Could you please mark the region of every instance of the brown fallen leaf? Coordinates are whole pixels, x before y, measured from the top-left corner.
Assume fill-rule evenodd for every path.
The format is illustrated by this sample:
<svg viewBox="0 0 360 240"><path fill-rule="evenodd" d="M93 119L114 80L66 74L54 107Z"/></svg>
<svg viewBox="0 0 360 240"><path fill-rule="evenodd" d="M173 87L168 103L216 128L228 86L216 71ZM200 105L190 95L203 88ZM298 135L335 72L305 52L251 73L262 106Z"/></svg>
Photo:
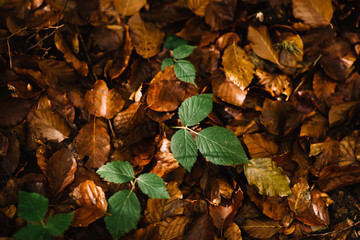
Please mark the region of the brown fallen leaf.
<svg viewBox="0 0 360 240"><path fill-rule="evenodd" d="M176 239L182 237L183 237L186 227L191 220L189 217L185 216L177 216L173 217L169 217L165 219L158 224L159 226L160 236L159 240Z"/></svg>
<svg viewBox="0 0 360 240"><path fill-rule="evenodd" d="M251 157L252 158L270 157L274 156L277 152L278 151L278 147L277 143L270 139L267 135L259 133L254 133L256 134L245 134L243 140L248 150Z"/></svg>
<svg viewBox="0 0 360 240"><path fill-rule="evenodd" d="M352 102L347 102L336 105L332 105L329 112L329 126L332 127L340 126L350 120L351 120L359 106L360 102L356 101Z"/></svg>
<svg viewBox="0 0 360 240"><path fill-rule="evenodd" d="M108 159L110 151L110 137L106 129L100 125L96 123L89 123L83 127L79 132L79 133L75 139L75 146L78 153L80 160L86 156L90 156L86 163L87 168L98 168L102 166Z"/></svg>
<svg viewBox="0 0 360 240"><path fill-rule="evenodd" d="M21 154L19 141L16 135L17 134L11 133L8 138L8 145L6 148L6 153L4 156L0 156L0 175L7 176L11 176L11 174L15 171L18 166Z"/></svg>
<svg viewBox="0 0 360 240"><path fill-rule="evenodd" d="M321 27L329 25L333 15L333 11L332 4L331 0L321 0L317 1L305 0L306 1L300 0L292 0L292 8L294 17L303 20L307 24L314 28Z"/></svg>
<svg viewBox="0 0 360 240"><path fill-rule="evenodd" d="M260 68L257 68L255 74L259 79L258 84L262 85L271 93L273 97L279 96L283 94L287 96L287 100L292 92L291 82L290 79L288 75L282 74L270 73L265 71Z"/></svg>
<svg viewBox="0 0 360 240"><path fill-rule="evenodd" d="M115 117L113 121L114 128L115 132L119 134L124 135L128 134L133 127L143 121L145 117L145 113L144 110L145 106L139 102L134 102L136 103L131 104L128 108L118 113Z"/></svg>
<svg viewBox="0 0 360 240"><path fill-rule="evenodd" d="M318 184L321 190L325 192L331 191L335 189L353 184L358 183L360 182L360 167L356 165L354 166L342 166L344 167L333 165L329 165L331 166L327 166L321 170L318 181Z"/></svg>
<svg viewBox="0 0 360 240"><path fill-rule="evenodd" d="M233 23L235 15L235 12L237 1L231 0L233 1L211 1L207 4L205 12L205 22L210 25L212 30L215 31L227 29Z"/></svg>
<svg viewBox="0 0 360 240"><path fill-rule="evenodd" d="M229 227L227 227L224 233L224 237L229 240L242 240L242 236L240 228L235 222L231 223Z"/></svg>
<svg viewBox="0 0 360 240"><path fill-rule="evenodd" d="M314 93L319 100L324 101L326 102L327 98L331 96L335 91L335 89L337 85L337 83L335 82L321 71L316 71L314 75L313 84Z"/></svg>
<svg viewBox="0 0 360 240"><path fill-rule="evenodd" d="M133 44L135 48L136 52L144 58L148 58L152 57L158 53L163 42L163 39L165 35L163 31L158 28L153 24L149 22L144 22L138 13L130 18L128 23L130 30L130 34Z"/></svg>
<svg viewBox="0 0 360 240"><path fill-rule="evenodd" d="M184 239L186 240L190 240L194 239L201 240L213 239L215 234L214 233L213 222L211 217L207 214L203 215L203 216L196 218L195 222L192 225L189 231L185 234Z"/></svg>
<svg viewBox="0 0 360 240"><path fill-rule="evenodd" d="M97 186L93 181L87 179L87 181L80 183L79 186L74 189L72 194L76 198L76 202L81 207L75 211L72 222L72 226L77 227L87 227L91 223L104 216L107 209L108 204L104 193L101 187Z"/></svg>
<svg viewBox="0 0 360 240"><path fill-rule="evenodd" d="M126 239L131 240L149 240L160 239L160 235L159 226L158 224L152 224L148 225L144 228L138 228L135 233L135 234L128 238Z"/></svg>
<svg viewBox="0 0 360 240"><path fill-rule="evenodd" d="M137 1L131 0L114 0L114 6L116 10L117 10L121 17L131 16L138 12L146 3L148 1L144 0L135 0Z"/></svg>
<svg viewBox="0 0 360 240"><path fill-rule="evenodd" d="M234 32L228 32L220 36L216 41L216 48L220 51L222 52L223 51L231 44L238 44L238 43L240 40L239 35Z"/></svg>
<svg viewBox="0 0 360 240"><path fill-rule="evenodd" d="M211 1L212 0L188 0L187 3L188 8L194 13L199 16L204 16L205 14L205 10L207 6Z"/></svg>
<svg viewBox="0 0 360 240"><path fill-rule="evenodd" d="M316 114L305 121L304 122L301 126L300 135L300 137L308 137L310 138L312 142L317 142L323 140L325 137L329 128L327 119L321 115L317 113Z"/></svg>
<svg viewBox="0 0 360 240"><path fill-rule="evenodd" d="M92 89L88 91L85 95L85 105L89 112L97 117L103 117L107 119L113 118L116 114L118 112L122 109L125 102L122 98L122 96L118 93L116 89L109 90L105 81L101 80L97 80L94 85Z"/></svg>
<svg viewBox="0 0 360 240"><path fill-rule="evenodd" d="M54 194L58 193L65 189L75 178L75 173L77 169L77 164L75 159L71 151L66 148L62 148L53 154L47 162L46 167L46 175L51 189Z"/></svg>
<svg viewBox="0 0 360 240"><path fill-rule="evenodd" d="M310 157L315 156L316 158L316 162L314 163L314 167L316 171L320 171L326 166L336 164L338 161L339 156L340 152L340 145L338 141L329 138L324 141L325 142L315 143L310 145L310 150L309 155Z"/></svg>
<svg viewBox="0 0 360 240"><path fill-rule="evenodd" d="M240 227L246 231L251 237L258 239L265 239L270 238L276 234L277 233L278 233L281 228L281 225L276 221L271 220L269 219L258 218L254 219L247 219L245 223L241 226Z"/></svg>
<svg viewBox="0 0 360 240"><path fill-rule="evenodd" d="M254 71L255 65L251 62L250 58L242 48L238 46L234 43L232 43L226 48L222 57L222 64L224 67L224 71L227 79L231 81L243 91L251 82L253 78Z"/></svg>
<svg viewBox="0 0 360 240"><path fill-rule="evenodd" d="M1 113L7 113L2 115L0 119L0 127L11 127L16 125L22 121L26 116L29 112L34 102L30 99L26 99L7 97L2 97L1 99L0 110Z"/></svg>

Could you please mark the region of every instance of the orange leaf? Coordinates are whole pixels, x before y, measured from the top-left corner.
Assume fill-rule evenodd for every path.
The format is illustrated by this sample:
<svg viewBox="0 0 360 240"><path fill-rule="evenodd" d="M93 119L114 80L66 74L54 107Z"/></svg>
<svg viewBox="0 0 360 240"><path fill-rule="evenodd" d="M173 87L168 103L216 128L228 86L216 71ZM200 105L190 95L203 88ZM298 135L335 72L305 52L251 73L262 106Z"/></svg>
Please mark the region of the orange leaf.
<svg viewBox="0 0 360 240"><path fill-rule="evenodd" d="M272 141L270 138L263 134L259 133L254 133L256 134L245 134L243 140L249 151L251 158L259 158L270 157L276 154L278 150L278 146L276 142Z"/></svg>

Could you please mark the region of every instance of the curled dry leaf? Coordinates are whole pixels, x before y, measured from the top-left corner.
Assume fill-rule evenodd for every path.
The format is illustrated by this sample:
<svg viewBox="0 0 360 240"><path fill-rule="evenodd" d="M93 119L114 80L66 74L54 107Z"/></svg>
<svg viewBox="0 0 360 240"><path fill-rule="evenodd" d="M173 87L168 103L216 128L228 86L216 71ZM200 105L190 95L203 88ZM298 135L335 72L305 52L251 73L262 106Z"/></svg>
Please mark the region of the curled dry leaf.
<svg viewBox="0 0 360 240"><path fill-rule="evenodd" d="M1 113L7 113L2 115L0 119L0 127L11 127L16 125L22 121L26 116L30 110L34 102L30 99L26 99L7 97L2 97L1 99L0 110Z"/></svg>
<svg viewBox="0 0 360 240"><path fill-rule="evenodd" d="M289 185L290 181L288 177L284 175L282 169L277 166L275 162L273 162L271 158L256 158L249 161L253 164L248 164L244 165L244 172L249 184L251 185L255 185L257 189L260 194L265 195L272 197L278 196L282 197L290 195L291 191Z"/></svg>
<svg viewBox="0 0 360 240"><path fill-rule="evenodd" d="M318 184L321 190L325 192L331 191L335 189L353 184L358 183L360 182L360 167L358 166L343 166L343 167L335 165L331 165L324 168L323 168L319 175Z"/></svg>
<svg viewBox="0 0 360 240"><path fill-rule="evenodd" d="M75 178L75 173L77 169L77 164L75 159L71 151L66 148L62 148L53 154L47 162L46 167L46 175L52 192L56 194L60 192L72 182Z"/></svg>
<svg viewBox="0 0 360 240"><path fill-rule="evenodd" d="M88 75L89 71L87 63L79 60L74 54L68 46L65 41L60 31L56 31L54 36L54 40L56 48L64 54L64 58L66 62L71 63L75 70L77 70L82 76L86 77Z"/></svg>
<svg viewBox="0 0 360 240"><path fill-rule="evenodd" d="M87 180L87 181L80 183L78 187L73 190L73 195L76 199L76 203L81 207L75 211L72 222L72 226L79 227L86 227L91 223L104 216L107 209L107 205L108 205L105 194L101 187L97 186L92 180Z"/></svg>
<svg viewBox="0 0 360 240"><path fill-rule="evenodd" d="M78 153L80 160L86 156L90 156L86 164L87 168L98 168L102 166L108 159L110 151L110 137L106 129L100 125L96 123L89 123L83 127L79 132L75 140L75 146Z"/></svg>
<svg viewBox="0 0 360 240"><path fill-rule="evenodd" d="M114 89L109 90L105 81L101 80L97 80L94 85L92 89L88 91L85 95L85 105L89 112L97 117L103 117L107 119L113 118L116 114L118 112L122 109L125 102L122 98L120 94Z"/></svg>
<svg viewBox="0 0 360 240"><path fill-rule="evenodd" d="M236 106L242 106L245 100L247 92L247 90L243 91L238 87L231 81L226 78L224 73L220 70L216 70L212 75L211 78L212 86L214 94L222 100Z"/></svg>
<svg viewBox="0 0 360 240"><path fill-rule="evenodd" d="M255 74L259 79L258 84L262 85L270 92L273 97L279 96L283 94L287 96L287 100L292 92L292 90L290 78L288 75L282 74L270 73L263 70L259 68L257 68Z"/></svg>
<svg viewBox="0 0 360 240"><path fill-rule="evenodd" d="M248 31L248 35L247 37L254 52L260 57L267 60L279 65L280 67L280 64L278 58L278 53L274 47L271 39L270 34L266 26L264 25L257 26L257 27L249 25Z"/></svg>
<svg viewBox="0 0 360 240"><path fill-rule="evenodd" d="M227 79L231 81L243 91L251 82L253 78L254 71L255 65L251 62L249 57L243 49L234 43L233 43L226 48L222 57L222 64L224 67L225 74Z"/></svg>
<svg viewBox="0 0 360 240"><path fill-rule="evenodd" d="M216 41L216 48L220 51L222 52L223 51L231 44L237 44L240 40L239 35L233 32L228 32L219 37Z"/></svg>
<svg viewBox="0 0 360 240"><path fill-rule="evenodd" d="M340 150L340 145L338 141L328 138L330 139L326 139L326 141L318 143L311 144L310 147L309 157L315 156L316 158L316 162L314 163L314 167L316 171L321 171L325 166L329 165L336 164L338 161Z"/></svg>
<svg viewBox="0 0 360 240"><path fill-rule="evenodd" d="M270 238L276 234L277 233L278 233L281 228L281 225L276 221L274 221L270 219L263 219L259 218L253 219L249 218L251 219L247 219L245 223L241 226L251 237L258 239L266 239Z"/></svg>
<svg viewBox="0 0 360 240"><path fill-rule="evenodd" d="M128 66L133 47L129 31L129 27L125 24L125 30L126 28L125 35L125 42L124 42L122 47L119 51L116 56L118 56L113 60L109 60L104 70L105 74L105 76L111 78L109 79L114 79L120 76Z"/></svg>
<svg viewBox="0 0 360 240"><path fill-rule="evenodd" d="M267 135L259 133L254 133L256 134L245 134L243 140L248 150L251 157L252 158L261 158L274 156L277 152L278 151L278 147L277 143L271 140Z"/></svg>
<svg viewBox="0 0 360 240"><path fill-rule="evenodd" d="M165 35L163 31L158 28L153 24L148 22L145 22L141 19L140 14L137 13L130 18L128 23L130 30L130 35L134 45L136 52L144 58L148 58L152 57L158 53L163 42L163 39Z"/></svg>
<svg viewBox="0 0 360 240"><path fill-rule="evenodd" d="M306 0L292 0L292 8L294 17L303 20L307 24L314 28L321 27L329 25L333 15L332 0L320 0L316 1Z"/></svg>
<svg viewBox="0 0 360 240"><path fill-rule="evenodd" d="M189 240L193 239L202 240L213 239L214 237L214 231L212 218L207 214L204 215L196 219L194 223L191 227L190 229L184 237L184 240Z"/></svg>
<svg viewBox="0 0 360 240"><path fill-rule="evenodd" d="M360 149L360 139L359 132L360 131L356 130L351 134L349 135L344 137L340 142L340 146L339 151L340 149L340 154L337 163L337 165L341 166L345 166L355 164L355 165L359 163L360 161L360 157L359 153Z"/></svg>
<svg viewBox="0 0 360 240"><path fill-rule="evenodd" d="M170 197L169 199L160 199L150 198L147 203L147 207L144 214L148 223L158 223L164 220L169 217L173 217L174 216L183 214L184 210L184 204L182 200L183 196L180 190L177 182L170 182L166 187Z"/></svg>
<svg viewBox="0 0 360 240"><path fill-rule="evenodd" d="M131 16L138 12L146 3L148 1L144 0L114 0L114 6L116 10L117 10L121 17Z"/></svg>

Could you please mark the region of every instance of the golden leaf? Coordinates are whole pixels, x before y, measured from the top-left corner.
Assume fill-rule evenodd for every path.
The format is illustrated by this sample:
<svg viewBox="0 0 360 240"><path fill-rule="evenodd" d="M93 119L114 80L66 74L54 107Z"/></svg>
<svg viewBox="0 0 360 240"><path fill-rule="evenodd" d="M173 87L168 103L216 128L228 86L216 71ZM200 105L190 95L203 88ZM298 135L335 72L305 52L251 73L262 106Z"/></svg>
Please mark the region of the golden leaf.
<svg viewBox="0 0 360 240"><path fill-rule="evenodd" d="M115 8L119 13L121 17L130 16L136 13L146 4L146 0L114 0L114 6Z"/></svg>

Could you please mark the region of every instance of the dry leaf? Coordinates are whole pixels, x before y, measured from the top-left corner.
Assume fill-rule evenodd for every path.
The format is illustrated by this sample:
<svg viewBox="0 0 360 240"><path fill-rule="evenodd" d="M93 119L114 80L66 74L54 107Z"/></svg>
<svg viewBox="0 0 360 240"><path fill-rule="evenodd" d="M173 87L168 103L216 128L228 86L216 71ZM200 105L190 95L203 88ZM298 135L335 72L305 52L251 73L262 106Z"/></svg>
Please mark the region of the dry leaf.
<svg viewBox="0 0 360 240"><path fill-rule="evenodd" d="M316 156L316 162L314 163L314 167L316 171L321 171L325 166L329 165L336 164L338 161L340 150L340 145L338 141L330 139L326 139L324 142L311 144L310 147L309 157Z"/></svg>
<svg viewBox="0 0 360 240"><path fill-rule="evenodd" d="M279 96L283 94L287 96L287 100L292 92L292 90L290 78L288 75L282 74L270 73L263 70L259 68L257 68L255 74L259 79L258 84L262 85L268 90L269 90L273 97Z"/></svg>
<svg viewBox="0 0 360 240"><path fill-rule="evenodd" d="M326 192L331 191L335 189L360 182L360 167L358 166L345 166L343 167L334 165L330 165L322 169L319 176L318 183L319 186L322 191Z"/></svg>
<svg viewBox="0 0 360 240"><path fill-rule="evenodd" d="M282 169L277 166L275 162L273 162L271 158L256 158L249 161L253 164L248 164L244 165L244 172L249 184L251 185L255 185L257 189L260 194L265 195L272 197L278 196L282 197L290 195L291 191L289 185L290 181L288 177L284 175Z"/></svg>
<svg viewBox="0 0 360 240"><path fill-rule="evenodd" d="M183 236L187 225L191 220L189 217L185 216L177 216L173 217L169 217L159 223L160 239L159 237L160 240L177 239Z"/></svg>
<svg viewBox="0 0 360 240"><path fill-rule="evenodd" d="M253 237L257 239L265 239L270 238L276 234L277 233L278 233L281 228L280 224L278 222L268 219L247 219L245 223L240 227L242 228L252 237Z"/></svg>
<svg viewBox="0 0 360 240"><path fill-rule="evenodd" d="M233 222L234 223L231 223L229 227L227 227L224 233L224 237L228 240L242 240L241 230L237 224Z"/></svg>
<svg viewBox="0 0 360 240"><path fill-rule="evenodd" d="M216 48L220 51L222 52L223 51L231 44L237 44L240 40L239 35L233 32L228 32L220 36L216 41Z"/></svg>
<svg viewBox="0 0 360 240"><path fill-rule="evenodd" d="M108 204L106 199L105 194L101 187L97 186L93 181L89 180L83 182L77 187L74 190L72 194L76 199L77 204L81 207L75 211L72 222L72 226L79 227L85 227L98 219L103 217L107 209Z"/></svg>
<svg viewBox="0 0 360 240"><path fill-rule="evenodd" d="M88 108L89 113L94 115L97 117L103 117L107 119L113 118L122 108L125 102L120 94L114 89L109 90L107 86L105 81L101 80L97 80L94 84L92 89L88 91L85 95L85 103L87 110Z"/></svg>
<svg viewBox="0 0 360 240"><path fill-rule="evenodd" d="M7 176L11 176L11 174L15 171L18 166L21 154L20 149L20 144L18 139L15 133L11 133L9 137L8 138L8 146L6 146L6 153L4 156L0 156L0 175Z"/></svg>
<svg viewBox="0 0 360 240"><path fill-rule="evenodd" d="M46 175L51 189L54 194L61 192L66 187L73 181L75 177L75 173L77 169L77 164L75 159L71 151L66 148L62 148L53 154L51 158L47 161L46 168Z"/></svg>
<svg viewBox="0 0 360 240"><path fill-rule="evenodd" d="M314 92L316 96L320 101L325 101L326 103L327 98L331 96L335 91L337 84L336 82L332 81L332 79L327 76L321 71L318 71L314 73L313 86Z"/></svg>
<svg viewBox="0 0 360 240"><path fill-rule="evenodd" d="M329 123L330 127L334 127L339 126L345 123L351 119L358 107L360 102L356 101L354 102L347 102L336 105L331 106L331 108L329 112Z"/></svg>
<svg viewBox="0 0 360 240"><path fill-rule="evenodd" d="M124 17L133 15L139 11L146 3L148 1L144 0L114 0L114 6L116 10L117 10L121 17Z"/></svg>
<svg viewBox="0 0 360 240"><path fill-rule="evenodd" d="M130 18L128 23L130 30L130 35L134 45L136 52L144 58L148 58L152 57L158 53L163 42L163 39L165 35L163 31L158 28L153 24L149 22L144 22L141 18L139 14L135 14Z"/></svg>
<svg viewBox="0 0 360 240"><path fill-rule="evenodd" d="M310 206L311 202L311 195L309 186L306 180L305 179L301 179L301 181L300 181L294 185L291 189L292 191L292 195L290 195L287 199L290 210L296 214L306 211Z"/></svg>
<svg viewBox="0 0 360 240"><path fill-rule="evenodd" d="M316 142L322 140L326 136L328 129L329 128L327 119L321 115L317 113L316 114L307 120L301 125L300 136L301 137L311 137L309 138Z"/></svg>
<svg viewBox="0 0 360 240"><path fill-rule="evenodd" d="M152 224L148 225L144 228L138 228L133 236L130 236L132 237L127 239L131 240L149 240L160 239L160 235L159 226L158 224Z"/></svg>
<svg viewBox="0 0 360 240"><path fill-rule="evenodd" d="M79 132L75 140L75 146L77 150L80 160L86 156L90 156L86 163L87 168L98 168L102 166L108 159L110 151L110 137L107 132L105 128L95 123L89 123L83 127Z"/></svg>
<svg viewBox="0 0 360 240"><path fill-rule="evenodd" d="M190 240L194 239L201 240L213 239L215 234L214 235L213 223L212 218L207 214L203 215L203 216L196 218L195 222L192 225L190 229L184 237L184 240Z"/></svg>
<svg viewBox="0 0 360 240"><path fill-rule="evenodd" d="M248 150L251 157L252 158L258 158L271 157L276 154L278 150L278 146L276 142L272 141L267 135L259 133L254 133L256 134L245 134L243 140Z"/></svg>
<svg viewBox="0 0 360 240"><path fill-rule="evenodd" d="M227 79L231 81L243 91L251 82L253 78L254 71L255 65L251 62L249 57L242 48L238 46L234 43L233 43L226 48L222 57L222 64L224 67L225 74Z"/></svg>
<svg viewBox="0 0 360 240"><path fill-rule="evenodd" d="M30 99L26 99L7 97L2 97L1 99L0 110L1 113L5 113L7 114L2 114L0 120L0 127L11 127L16 125L22 121L26 116L30 110L34 102Z"/></svg>
<svg viewBox="0 0 360 240"><path fill-rule="evenodd" d="M131 104L127 109L120 112L116 115L113 121L114 128L117 134L125 135L128 134L131 129L136 125L140 123L145 118L144 114L145 114L144 110L145 106L139 102L134 102L136 103Z"/></svg>
<svg viewBox="0 0 360 240"><path fill-rule="evenodd" d="M261 25L257 27L256 27L249 25L248 31L248 35L247 37L254 52L260 57L267 60L279 65L280 65L279 61L278 60L278 52L274 49L272 41L268 30L266 26L265 25Z"/></svg>
<svg viewBox="0 0 360 240"><path fill-rule="evenodd" d="M329 25L333 15L333 11L332 4L331 0L320 0L316 1L306 0L292 0L292 5L293 13L294 17L303 20L307 24L314 28L321 27Z"/></svg>
<svg viewBox="0 0 360 240"><path fill-rule="evenodd" d="M204 16L205 14L205 10L207 6L211 1L212 0L187 0L187 5L190 10L194 13L199 16Z"/></svg>
<svg viewBox="0 0 360 240"><path fill-rule="evenodd" d="M221 30L229 28L232 24L234 20L237 1L231 0L233 1L210 1L210 3L206 6L205 17L205 22L209 25L210 25L212 30L215 31Z"/></svg>

